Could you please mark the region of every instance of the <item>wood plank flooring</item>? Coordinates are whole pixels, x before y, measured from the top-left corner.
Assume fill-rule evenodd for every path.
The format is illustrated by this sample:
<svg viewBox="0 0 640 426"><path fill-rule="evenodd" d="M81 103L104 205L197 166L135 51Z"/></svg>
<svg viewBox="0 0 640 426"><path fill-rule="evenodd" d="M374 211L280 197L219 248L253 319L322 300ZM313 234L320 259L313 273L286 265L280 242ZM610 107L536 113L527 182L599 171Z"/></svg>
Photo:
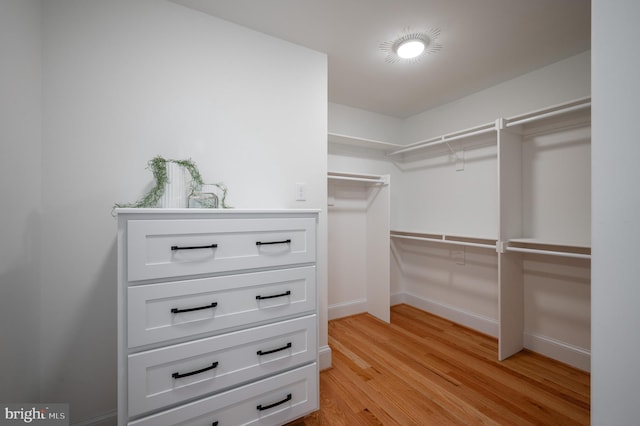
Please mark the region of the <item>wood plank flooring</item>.
<svg viewBox="0 0 640 426"><path fill-rule="evenodd" d="M329 321L329 343L332 349L333 367L320 373L320 411L295 422L290 426L332 425L588 425L590 412L590 374L526 350L502 362L497 362L497 343L495 339L406 305L396 305L391 309L391 325L366 314Z"/></svg>

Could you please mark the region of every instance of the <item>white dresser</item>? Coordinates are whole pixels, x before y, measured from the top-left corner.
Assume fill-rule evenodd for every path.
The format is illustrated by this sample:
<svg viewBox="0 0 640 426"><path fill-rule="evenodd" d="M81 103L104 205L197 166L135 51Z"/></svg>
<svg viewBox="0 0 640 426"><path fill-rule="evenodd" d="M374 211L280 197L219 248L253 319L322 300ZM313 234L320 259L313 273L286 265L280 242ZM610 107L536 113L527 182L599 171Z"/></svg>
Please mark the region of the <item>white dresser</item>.
<svg viewBox="0 0 640 426"><path fill-rule="evenodd" d="M316 267L316 241L317 211L303 210L254 211L250 210L163 209L118 209L118 425L205 425L234 426L246 424L281 425L317 410L319 405Z"/></svg>

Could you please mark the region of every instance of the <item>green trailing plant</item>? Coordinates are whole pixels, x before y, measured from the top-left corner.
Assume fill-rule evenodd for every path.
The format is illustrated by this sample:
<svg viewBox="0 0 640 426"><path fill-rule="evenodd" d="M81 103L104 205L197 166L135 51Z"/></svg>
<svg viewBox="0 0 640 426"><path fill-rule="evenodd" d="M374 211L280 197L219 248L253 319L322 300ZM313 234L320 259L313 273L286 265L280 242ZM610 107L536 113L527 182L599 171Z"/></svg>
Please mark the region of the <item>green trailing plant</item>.
<svg viewBox="0 0 640 426"><path fill-rule="evenodd" d="M165 186L168 182L167 169L166 167L167 163L175 163L185 168L189 173L191 177L190 192L196 192L205 184L196 165L191 159L183 160L164 159L162 156L157 156L148 162L148 167L152 172L155 182L154 186L139 200L135 202L122 204L116 203L113 208L145 208L156 207L164 194ZM231 208L226 204L227 188L223 183L212 184L221 189L223 193L220 203L222 208Z"/></svg>
<svg viewBox="0 0 640 426"><path fill-rule="evenodd" d="M223 208L231 208L231 206L228 206L226 203L227 192L227 188L225 184L221 182L217 183L212 185L214 185L219 188L222 192L222 196L220 200L220 206Z"/></svg>

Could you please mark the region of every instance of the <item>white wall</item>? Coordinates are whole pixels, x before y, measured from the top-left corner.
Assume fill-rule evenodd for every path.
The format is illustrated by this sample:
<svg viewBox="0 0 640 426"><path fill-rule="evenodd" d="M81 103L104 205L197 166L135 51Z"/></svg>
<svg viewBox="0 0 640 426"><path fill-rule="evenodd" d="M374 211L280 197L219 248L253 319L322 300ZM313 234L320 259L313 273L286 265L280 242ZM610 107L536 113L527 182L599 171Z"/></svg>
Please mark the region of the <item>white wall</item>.
<svg viewBox="0 0 640 426"><path fill-rule="evenodd" d="M640 52L637 48L640 31L637 22L640 15L640 3L632 0L594 0L592 4L593 90L592 215L593 267L592 280L592 401L591 409L593 425L636 425L640 416L640 405L637 398L640 393L640 369L637 364L640 357L640 310L637 305L640 298L640 263L638 257L640 194L637 187L640 177L638 170L640 147L638 140L638 115Z"/></svg>
<svg viewBox="0 0 640 426"><path fill-rule="evenodd" d="M589 359L591 344L591 314L591 285L590 281L591 269L589 260L556 257L527 254L523 258L524 310L524 347L562 361L586 371L590 370Z"/></svg>
<svg viewBox="0 0 640 426"><path fill-rule="evenodd" d="M498 307L497 303L498 291L498 259L495 250L482 248L450 246L436 243L392 239L397 265L400 271L394 275L395 303L404 302L493 336L498 336Z"/></svg>
<svg viewBox="0 0 640 426"><path fill-rule="evenodd" d="M404 120L360 109L330 102L328 105L328 120L329 132L337 134L356 136L362 138L381 141L391 143L400 143L399 138Z"/></svg>
<svg viewBox="0 0 640 426"><path fill-rule="evenodd" d="M44 132L42 154L42 291L40 339L41 400L70 402L72 422L112 414L116 406L116 286L115 221L110 212L114 203L135 201L152 185L152 176L145 163L156 155L177 159L190 158L196 162L206 182L224 181L230 189L229 204L239 208L325 208L326 202L327 56L240 27L169 2L153 0L57 0L44 2ZM320 299L326 312L326 214L322 214L319 233L319 277ZM294 201L295 182L307 183L307 202ZM321 328L321 344L326 345L326 325ZM13 167L10 178L22 175L21 168ZM19 147L18 154L28 155L27 147ZM9 193L3 186L3 199ZM29 309L25 302L18 309Z"/></svg>
<svg viewBox="0 0 640 426"><path fill-rule="evenodd" d="M367 226L368 188L352 184L347 184L339 182L330 182L328 190L330 207L328 209L328 246L330 247L328 259L328 296L329 318L340 317L366 311L367 289L367 253L366 249L367 233Z"/></svg>
<svg viewBox="0 0 640 426"><path fill-rule="evenodd" d="M443 145L444 151L436 155L426 153L420 161L413 161L405 163L406 170L403 176L403 184L397 188L399 201L394 207L394 226L402 230L420 231L430 233L482 238L496 239L498 234L498 209L497 154L494 133L490 138L482 138L477 142L482 146L460 150L455 148L458 156L463 159L464 169L458 170L455 159Z"/></svg>
<svg viewBox="0 0 640 426"><path fill-rule="evenodd" d="M40 350L40 287L38 265L40 261L41 221L41 161L42 113L41 76L42 64L41 5L39 0L2 0L0 4L0 57L2 61L0 68L0 198L2 202L2 220L0 224L0 349L0 401L36 401L39 396L39 375L38 354Z"/></svg>
<svg viewBox="0 0 640 426"><path fill-rule="evenodd" d="M588 123L583 126L565 129L551 133L542 132L526 139L522 144L522 208L523 236L549 241L557 241L589 246L591 242L591 128Z"/></svg>
<svg viewBox="0 0 640 426"><path fill-rule="evenodd" d="M514 116L590 95L590 60L591 52L587 51L491 87L458 100L407 118L403 126L401 138L404 144L491 122L497 118Z"/></svg>

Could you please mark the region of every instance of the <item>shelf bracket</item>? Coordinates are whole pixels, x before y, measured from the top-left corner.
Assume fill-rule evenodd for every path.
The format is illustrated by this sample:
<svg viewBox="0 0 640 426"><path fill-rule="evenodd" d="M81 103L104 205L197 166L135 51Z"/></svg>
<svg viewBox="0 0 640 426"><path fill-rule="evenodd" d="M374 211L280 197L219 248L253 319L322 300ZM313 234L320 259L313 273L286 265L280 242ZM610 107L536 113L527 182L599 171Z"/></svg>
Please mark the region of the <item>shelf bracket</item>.
<svg viewBox="0 0 640 426"><path fill-rule="evenodd" d="M456 163L456 171L464 171L465 164L464 163L464 151L461 149L460 151L454 154Z"/></svg>
<svg viewBox="0 0 640 426"><path fill-rule="evenodd" d="M446 140L444 136L443 135L442 140L445 143L449 150L451 155L453 156L455 161L456 171L464 171L464 152L461 148L459 151L455 151L452 147L450 143Z"/></svg>
<svg viewBox="0 0 640 426"><path fill-rule="evenodd" d="M443 135L442 140L446 145L450 151L452 155L456 156L456 151L452 148L449 142L449 141L446 140L444 136Z"/></svg>

